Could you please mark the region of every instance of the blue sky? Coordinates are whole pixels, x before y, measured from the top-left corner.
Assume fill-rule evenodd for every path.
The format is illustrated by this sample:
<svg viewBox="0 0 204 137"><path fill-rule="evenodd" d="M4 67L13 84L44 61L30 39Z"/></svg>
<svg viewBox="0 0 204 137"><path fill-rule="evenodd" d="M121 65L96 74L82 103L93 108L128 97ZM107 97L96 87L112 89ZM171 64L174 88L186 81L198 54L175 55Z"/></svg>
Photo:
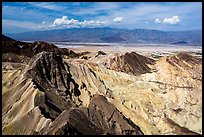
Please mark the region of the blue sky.
<svg viewBox="0 0 204 137"><path fill-rule="evenodd" d="M3 33L16 33L21 32L41 30L60 29L70 28L95 27L109 27L125 29L154 29L167 31L188 30L202 30L202 2L2 2L2 29Z"/></svg>

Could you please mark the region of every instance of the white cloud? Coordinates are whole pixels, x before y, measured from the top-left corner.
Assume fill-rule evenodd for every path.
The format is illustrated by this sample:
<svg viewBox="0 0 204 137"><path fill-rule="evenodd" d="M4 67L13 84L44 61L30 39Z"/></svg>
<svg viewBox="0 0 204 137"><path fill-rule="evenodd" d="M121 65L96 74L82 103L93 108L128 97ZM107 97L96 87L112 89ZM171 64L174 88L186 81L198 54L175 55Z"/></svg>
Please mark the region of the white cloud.
<svg viewBox="0 0 204 137"><path fill-rule="evenodd" d="M121 23L119 22L121 22L123 18L121 17L117 17L112 20L115 22Z"/></svg>
<svg viewBox="0 0 204 137"><path fill-rule="evenodd" d="M162 22L158 17L156 20L155 18L155 23L161 23Z"/></svg>
<svg viewBox="0 0 204 137"><path fill-rule="evenodd" d="M180 22L180 20L178 16L174 16L171 18L164 18L163 23L174 25Z"/></svg>
<svg viewBox="0 0 204 137"><path fill-rule="evenodd" d="M180 21L179 16L173 16L169 18L164 18L163 20L158 18L156 20L155 18L155 23L162 23L170 25L175 25L179 23Z"/></svg>
<svg viewBox="0 0 204 137"><path fill-rule="evenodd" d="M84 26L82 27L89 26L97 26L106 25L110 22L106 21L99 21L89 20L91 21L84 20L83 22L79 22L78 24Z"/></svg>
<svg viewBox="0 0 204 137"><path fill-rule="evenodd" d="M73 19L68 19L68 17L66 16L62 16L62 18L59 18L55 19L53 23L51 24L47 24L46 26L45 22L38 26L38 28L51 29L64 28L83 27L96 27L110 24L112 22L106 21L86 20L82 21L76 20L72 18Z"/></svg>
<svg viewBox="0 0 204 137"><path fill-rule="evenodd" d="M68 25L73 24L77 24L78 22L79 21L74 19L68 20L67 16L64 16L61 18L54 19L56 20L54 21L53 25L66 25L67 24Z"/></svg>

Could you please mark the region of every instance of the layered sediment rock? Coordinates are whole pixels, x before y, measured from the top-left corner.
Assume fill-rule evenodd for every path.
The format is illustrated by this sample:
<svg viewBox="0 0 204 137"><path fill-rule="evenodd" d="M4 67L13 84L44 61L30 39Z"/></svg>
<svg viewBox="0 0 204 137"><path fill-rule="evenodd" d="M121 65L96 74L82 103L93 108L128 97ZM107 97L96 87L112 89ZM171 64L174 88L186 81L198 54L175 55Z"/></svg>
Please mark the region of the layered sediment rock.
<svg viewBox="0 0 204 137"><path fill-rule="evenodd" d="M156 61L133 52L122 55L118 54L114 55L105 54L101 52L98 56L87 53L76 53L80 56L89 54L89 60L85 59L66 57L61 53L47 51L39 52L30 56L7 52L5 54L7 57L17 55L22 57L15 60L3 62L2 93L2 126L3 134L43 134L47 135L94 134L101 134L105 135L112 134L136 135L147 134L174 134L183 135L194 134L192 135L202 134L202 59L192 56L187 53L178 53L166 57L162 57ZM66 52L67 56L72 56L72 52ZM28 60L21 63L21 59Z"/></svg>
<svg viewBox="0 0 204 137"><path fill-rule="evenodd" d="M167 57L162 58L153 65L150 66L155 72L143 74L139 76L131 76L123 73L111 71L112 70L106 71L100 69L97 74L105 81L105 85L112 91L112 97L115 97L111 101L121 112L132 120L140 126L142 131L146 134L202 134L202 94L201 90L202 80L202 65L199 58L197 58L186 53L180 53ZM172 58L180 58L176 61L172 60ZM185 56L187 56L191 59L186 60ZM195 65L191 65L193 60L194 64ZM168 60L172 61L170 64ZM174 63L175 65L171 65Z"/></svg>
<svg viewBox="0 0 204 137"><path fill-rule="evenodd" d="M86 87L87 79L80 87L73 78L72 75L75 74L75 79L79 80L79 76L76 75L77 69L73 66L71 71L69 64L63 61L61 57L51 52L42 52L32 58L25 69L21 70L14 70L10 72L5 72L3 79L4 79L3 84L5 88L3 90L3 134L142 134L141 129L127 119L111 104L102 96L94 97L90 104L89 101L96 92L93 92L91 96L90 92L95 83L91 87ZM88 67L84 66L84 69L80 75L85 75L82 73L89 71L87 76L92 75L93 79L98 79L98 83L103 84ZM111 108L110 112L103 112L101 107L97 108L97 102L98 100L102 106L102 103L106 103L106 109ZM59 130L55 131L58 124L62 125L63 124L60 119L65 119L68 121L64 123L64 127L59 127ZM90 95L89 98L82 98L82 102L80 99L81 92L86 92L82 94ZM114 113L117 117L111 122L110 113ZM112 122L119 124L120 128L115 129ZM104 125L99 125L97 119L100 118ZM86 106L89 104L88 108L80 109L79 106ZM111 130L108 132L104 130L105 126ZM10 84L6 83L8 79L12 82ZM86 125L88 121L93 126ZM106 90L103 86L102 90ZM81 122L81 126L77 125ZM66 117L64 113L68 115ZM84 90L79 90L84 88ZM86 109L89 111L84 111ZM54 124L54 129L52 128ZM84 113L89 112L91 113Z"/></svg>

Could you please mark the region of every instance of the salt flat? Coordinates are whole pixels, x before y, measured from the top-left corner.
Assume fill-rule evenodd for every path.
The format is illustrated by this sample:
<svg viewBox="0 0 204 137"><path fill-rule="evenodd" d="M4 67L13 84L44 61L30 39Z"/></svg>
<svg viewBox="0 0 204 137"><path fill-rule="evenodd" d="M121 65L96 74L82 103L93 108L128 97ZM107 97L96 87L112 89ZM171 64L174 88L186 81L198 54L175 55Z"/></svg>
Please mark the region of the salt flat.
<svg viewBox="0 0 204 137"><path fill-rule="evenodd" d="M157 44L125 44L103 43L105 44L99 43L93 43L87 44L86 42L83 46L83 43L77 44L61 44L57 43L56 46L70 49L76 52L82 52L86 51L93 52L103 51L109 53L122 53L131 52L133 51L147 56L151 56L151 54L159 55L160 56L169 55L173 53L182 52L188 52L201 58L202 58L202 46L197 46L179 45L175 45Z"/></svg>

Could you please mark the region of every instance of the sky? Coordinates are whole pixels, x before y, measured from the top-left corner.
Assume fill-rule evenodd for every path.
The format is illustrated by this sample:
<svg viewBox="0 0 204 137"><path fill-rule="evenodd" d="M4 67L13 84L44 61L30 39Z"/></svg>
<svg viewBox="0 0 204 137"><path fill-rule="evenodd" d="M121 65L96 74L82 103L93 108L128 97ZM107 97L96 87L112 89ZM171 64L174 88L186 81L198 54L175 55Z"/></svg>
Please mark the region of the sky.
<svg viewBox="0 0 204 137"><path fill-rule="evenodd" d="M99 27L108 27L122 29L147 29L167 31L202 30L202 2L2 2L2 31L4 34L9 33L17 33L30 31L47 30L57 29L76 28L81 28L88 27L92 28Z"/></svg>

